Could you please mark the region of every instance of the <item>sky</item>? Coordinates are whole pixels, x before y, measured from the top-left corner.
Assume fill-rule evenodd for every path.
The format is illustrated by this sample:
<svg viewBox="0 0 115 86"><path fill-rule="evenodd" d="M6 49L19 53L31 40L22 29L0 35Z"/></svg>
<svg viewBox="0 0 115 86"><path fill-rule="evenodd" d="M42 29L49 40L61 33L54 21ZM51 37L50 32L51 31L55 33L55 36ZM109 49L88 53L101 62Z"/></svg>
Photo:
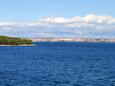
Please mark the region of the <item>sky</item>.
<svg viewBox="0 0 115 86"><path fill-rule="evenodd" d="M31 37L35 38L44 37L64 38L83 37L115 37L115 10L114 12L115 4L114 6L115 0L0 0L0 35L4 35L20 37Z"/></svg>

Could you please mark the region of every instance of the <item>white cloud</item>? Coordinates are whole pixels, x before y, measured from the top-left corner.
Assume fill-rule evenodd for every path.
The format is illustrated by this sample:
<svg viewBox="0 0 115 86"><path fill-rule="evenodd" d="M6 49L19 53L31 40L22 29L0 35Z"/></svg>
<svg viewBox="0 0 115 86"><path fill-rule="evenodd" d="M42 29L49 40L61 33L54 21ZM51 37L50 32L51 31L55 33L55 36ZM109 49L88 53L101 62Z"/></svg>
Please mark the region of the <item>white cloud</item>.
<svg viewBox="0 0 115 86"><path fill-rule="evenodd" d="M105 15L107 16L100 15L96 15L90 14L92 15L88 15L81 17L79 16L71 18L57 17L52 17L39 19L39 20L35 22L44 23L57 24L61 24L74 23L101 23L104 24L102 23L106 24L104 23L109 24L113 23L111 24L115 23L115 18L110 17L112 16Z"/></svg>
<svg viewBox="0 0 115 86"><path fill-rule="evenodd" d="M42 23L46 23L55 24L59 24L70 23L74 20L68 18L60 17L51 17L47 18L43 18L39 20L38 21Z"/></svg>
<svg viewBox="0 0 115 86"><path fill-rule="evenodd" d="M78 37L77 36L79 35L84 36L86 35L91 36L89 35L96 36L115 36L114 33L115 35L115 18L111 17L113 16L105 15L99 15L89 14L91 15L81 16L77 16L72 18L56 17L52 17L37 19L39 20L24 23L22 22L23 23L7 22L0 22L0 31L1 29L0 34L1 34L6 32L6 35L8 32L6 31L10 31L11 30L10 34L15 33L17 35L16 33L19 33L20 31L20 34L26 33L31 34L29 33L34 34L34 33L37 34L38 32L38 36L49 36L47 35L51 36L58 37L58 34L60 37L60 33L62 36L62 34L66 36L72 34L70 35ZM13 31L14 29L14 32Z"/></svg>

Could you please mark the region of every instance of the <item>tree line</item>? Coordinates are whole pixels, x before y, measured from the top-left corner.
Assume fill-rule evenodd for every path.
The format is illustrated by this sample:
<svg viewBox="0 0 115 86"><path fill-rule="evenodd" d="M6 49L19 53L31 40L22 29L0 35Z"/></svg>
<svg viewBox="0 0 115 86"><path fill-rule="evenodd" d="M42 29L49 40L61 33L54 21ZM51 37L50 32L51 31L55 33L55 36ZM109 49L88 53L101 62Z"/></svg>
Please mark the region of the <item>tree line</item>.
<svg viewBox="0 0 115 86"><path fill-rule="evenodd" d="M27 39L23 39L14 37L2 36L0 36L0 45L28 45L32 44L32 41Z"/></svg>

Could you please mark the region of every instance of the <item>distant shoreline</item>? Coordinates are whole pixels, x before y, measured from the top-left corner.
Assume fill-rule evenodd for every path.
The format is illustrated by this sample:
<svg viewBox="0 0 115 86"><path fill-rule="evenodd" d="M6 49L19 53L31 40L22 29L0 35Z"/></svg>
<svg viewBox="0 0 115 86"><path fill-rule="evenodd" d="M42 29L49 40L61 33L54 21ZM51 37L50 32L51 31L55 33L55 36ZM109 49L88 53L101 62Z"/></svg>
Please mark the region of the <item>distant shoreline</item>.
<svg viewBox="0 0 115 86"><path fill-rule="evenodd" d="M26 38L33 41L34 42L108 42L115 43L115 38Z"/></svg>
<svg viewBox="0 0 115 86"><path fill-rule="evenodd" d="M5 46L35 46L35 44L30 44L32 45L0 45L0 47Z"/></svg>

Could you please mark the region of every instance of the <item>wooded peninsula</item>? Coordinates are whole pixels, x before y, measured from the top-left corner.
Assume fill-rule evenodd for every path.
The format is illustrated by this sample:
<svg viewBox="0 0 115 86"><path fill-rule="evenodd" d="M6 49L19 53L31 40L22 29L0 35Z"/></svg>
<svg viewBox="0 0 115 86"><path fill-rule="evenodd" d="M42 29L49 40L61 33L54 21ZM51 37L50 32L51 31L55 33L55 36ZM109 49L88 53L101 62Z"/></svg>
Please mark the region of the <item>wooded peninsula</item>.
<svg viewBox="0 0 115 86"><path fill-rule="evenodd" d="M0 36L0 45L31 45L32 43L32 41L28 39L25 39L13 37L4 36Z"/></svg>

